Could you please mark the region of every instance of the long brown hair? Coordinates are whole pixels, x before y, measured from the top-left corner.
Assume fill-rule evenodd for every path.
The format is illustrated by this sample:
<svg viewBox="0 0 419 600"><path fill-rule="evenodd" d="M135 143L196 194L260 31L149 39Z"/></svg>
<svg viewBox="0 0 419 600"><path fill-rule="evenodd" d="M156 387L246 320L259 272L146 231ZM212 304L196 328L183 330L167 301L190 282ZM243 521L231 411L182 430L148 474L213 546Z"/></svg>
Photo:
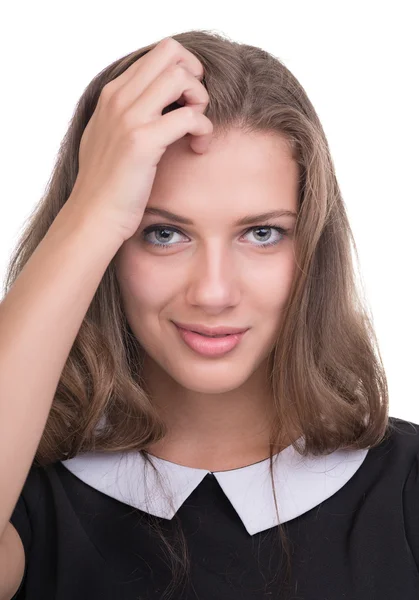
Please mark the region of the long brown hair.
<svg viewBox="0 0 419 600"><path fill-rule="evenodd" d="M204 83L209 94L209 104L205 113L214 125L214 134L222 134L235 126L245 131L278 134L286 141L299 170L298 217L295 232L296 273L276 343L270 355L268 375L278 418L273 424L270 461L272 474L272 450L281 439L294 439L292 432L301 431L305 439L304 447L292 444L301 455L329 453L341 448L352 449L371 448L383 441L390 431L387 381L369 311L363 293L357 284L351 248L359 259L325 134L315 110L302 86L279 58L257 47L232 41L222 35L204 30L194 30L171 36L200 59L204 67ZM144 352L124 316L113 260L106 270L82 323L62 372L49 415L34 461L36 466L44 466L89 451L114 452L139 450L147 458L143 449L165 436L165 426L156 413L143 384L141 372ZM95 108L104 85L118 76L157 44L151 44L117 60L100 72L90 83L81 96L62 144L46 191L29 220L9 263L5 287L6 293L42 239L72 191L78 171L78 153L81 136ZM187 549L183 540L181 557L168 545L175 575L187 565ZM286 540L280 524L279 530L284 544ZM164 113L177 107L176 103L166 108ZM290 557L287 550L289 575Z"/></svg>

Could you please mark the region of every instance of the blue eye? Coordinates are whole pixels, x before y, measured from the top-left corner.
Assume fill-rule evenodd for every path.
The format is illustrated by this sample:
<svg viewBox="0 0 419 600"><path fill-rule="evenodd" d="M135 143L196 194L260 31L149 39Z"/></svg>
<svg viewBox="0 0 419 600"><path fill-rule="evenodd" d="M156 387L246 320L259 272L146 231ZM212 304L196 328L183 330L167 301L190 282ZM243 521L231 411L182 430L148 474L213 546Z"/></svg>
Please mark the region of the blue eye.
<svg viewBox="0 0 419 600"><path fill-rule="evenodd" d="M160 225L153 225L144 229L143 234L143 238L146 243L159 248L169 248L175 244L164 243L172 240L173 234L184 235L182 232L175 228L170 226ZM251 244L260 248L265 248L277 245L288 235L289 229L285 229L281 227L272 225L264 225L252 227L245 232L245 235L250 232L264 232L261 234L257 234L265 238L268 232L268 240L260 244L256 243ZM150 234L159 234L156 237L164 241L151 241L147 239ZM279 235L281 239L277 239L271 240L272 236L269 230L274 230Z"/></svg>

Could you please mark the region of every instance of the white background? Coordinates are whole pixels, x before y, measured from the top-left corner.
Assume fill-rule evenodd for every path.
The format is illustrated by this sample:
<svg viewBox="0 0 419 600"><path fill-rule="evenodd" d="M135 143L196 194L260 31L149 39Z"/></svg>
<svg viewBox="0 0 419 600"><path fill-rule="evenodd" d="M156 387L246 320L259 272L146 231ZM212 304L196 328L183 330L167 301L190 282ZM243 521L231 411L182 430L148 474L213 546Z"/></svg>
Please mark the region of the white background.
<svg viewBox="0 0 419 600"><path fill-rule="evenodd" d="M417 1L304 1L212 2L124 1L28 1L8 2L2 10L0 107L1 129L0 278L4 278L7 262L25 219L41 197L49 178L60 142L65 132L77 101L92 78L109 63L138 48L192 28L213 30L234 40L262 47L280 58L299 80L316 108L327 135L341 188L353 229L360 258L361 273L386 369L390 392L390 414L419 423L419 393L417 388L419 320L418 252L418 148L419 128L418 59L419 55Z"/></svg>

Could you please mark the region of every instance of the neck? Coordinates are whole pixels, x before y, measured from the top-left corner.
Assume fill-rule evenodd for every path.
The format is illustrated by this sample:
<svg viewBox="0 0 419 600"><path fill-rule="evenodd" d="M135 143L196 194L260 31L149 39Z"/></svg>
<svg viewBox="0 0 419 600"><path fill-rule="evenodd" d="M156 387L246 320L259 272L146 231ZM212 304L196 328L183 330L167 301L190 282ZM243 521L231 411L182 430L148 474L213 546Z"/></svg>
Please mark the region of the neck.
<svg viewBox="0 0 419 600"><path fill-rule="evenodd" d="M164 439L148 447L147 452L160 458L182 465L216 471L238 468L269 458L269 439L274 415L271 395L266 388L266 372L262 369L240 388L217 394L207 394L186 389L171 378L153 361L149 360L144 370L147 374L146 388L167 428L167 433ZM274 453L278 452L289 444L285 443L274 449Z"/></svg>

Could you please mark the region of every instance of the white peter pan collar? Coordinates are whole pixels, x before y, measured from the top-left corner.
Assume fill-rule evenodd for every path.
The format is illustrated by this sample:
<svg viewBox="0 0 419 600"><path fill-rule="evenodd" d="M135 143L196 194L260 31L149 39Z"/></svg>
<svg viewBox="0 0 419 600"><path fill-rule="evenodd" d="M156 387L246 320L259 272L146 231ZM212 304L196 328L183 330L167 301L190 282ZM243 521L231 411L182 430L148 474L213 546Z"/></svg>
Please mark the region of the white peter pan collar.
<svg viewBox="0 0 419 600"><path fill-rule="evenodd" d="M177 511L210 471L181 465L150 455L149 456L162 478L163 490L153 469L138 452L102 453L88 452L60 462L78 478L95 489L121 502L158 517L172 519ZM303 514L333 495L346 484L360 467L367 455L369 449L353 450L338 450L328 455L301 457L291 444L274 457L273 470L280 522L284 523ZM278 524L270 477L269 458L244 467L226 471L213 472L215 477L250 535L261 532ZM172 504L167 494L168 490L172 495ZM303 442L303 435L297 442Z"/></svg>

